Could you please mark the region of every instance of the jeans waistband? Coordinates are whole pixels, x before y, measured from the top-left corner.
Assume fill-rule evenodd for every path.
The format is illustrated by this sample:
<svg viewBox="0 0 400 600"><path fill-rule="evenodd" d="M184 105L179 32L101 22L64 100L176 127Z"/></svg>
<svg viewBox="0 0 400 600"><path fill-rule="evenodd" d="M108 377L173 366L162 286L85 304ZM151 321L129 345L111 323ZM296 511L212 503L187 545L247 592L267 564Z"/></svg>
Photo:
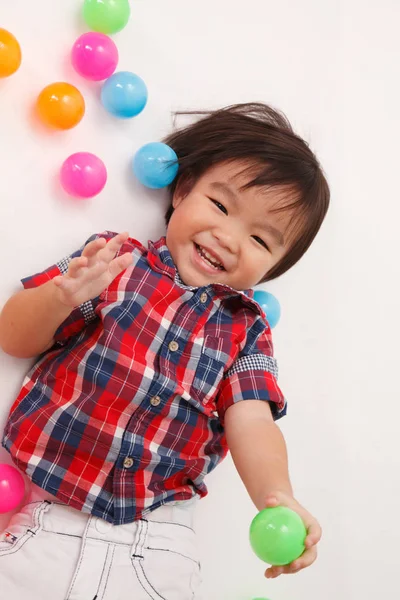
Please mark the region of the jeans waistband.
<svg viewBox="0 0 400 600"><path fill-rule="evenodd" d="M195 496L190 500L178 502L172 502L161 506L145 515L140 519L131 523L119 525L114 525L101 519L76 510L66 505L44 501L42 517L43 529L50 532L68 535L82 536L86 533L89 538L123 544L131 544L137 535L139 524L143 521L157 523L161 526L174 524L193 529L194 510L198 500ZM31 508L37 503L32 503Z"/></svg>

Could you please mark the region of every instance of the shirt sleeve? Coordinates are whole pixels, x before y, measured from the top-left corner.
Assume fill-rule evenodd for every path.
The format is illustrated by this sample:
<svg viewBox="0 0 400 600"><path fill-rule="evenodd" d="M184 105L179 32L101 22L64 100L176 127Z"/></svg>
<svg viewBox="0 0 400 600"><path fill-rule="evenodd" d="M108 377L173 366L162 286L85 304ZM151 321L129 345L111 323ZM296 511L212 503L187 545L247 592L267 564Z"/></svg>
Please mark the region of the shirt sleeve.
<svg viewBox="0 0 400 600"><path fill-rule="evenodd" d="M225 375L218 395L217 404L218 413L222 422L226 411L231 405L243 400L260 400L269 402L274 421L286 415L286 400L277 383L278 369L277 362L273 355L273 347L270 329L261 318L258 318L248 332L245 343L237 358Z"/></svg>
<svg viewBox="0 0 400 600"><path fill-rule="evenodd" d="M54 340L61 344L65 343L67 340L81 331L92 321L98 318L95 312L100 296L82 304L74 308L70 314L58 327L54 335ZM107 241L117 234L109 231L93 235L77 250L41 272L35 274L24 278L21 281L25 289L38 287L57 276L67 273L69 264L73 258L81 256L83 250L88 243L101 237L107 239Z"/></svg>

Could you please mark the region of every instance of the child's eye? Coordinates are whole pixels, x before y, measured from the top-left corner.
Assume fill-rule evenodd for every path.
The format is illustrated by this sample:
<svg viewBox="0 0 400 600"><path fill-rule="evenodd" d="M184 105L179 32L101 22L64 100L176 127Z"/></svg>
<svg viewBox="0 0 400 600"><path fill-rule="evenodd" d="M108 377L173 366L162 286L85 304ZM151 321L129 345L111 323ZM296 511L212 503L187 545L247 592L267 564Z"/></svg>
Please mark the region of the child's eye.
<svg viewBox="0 0 400 600"><path fill-rule="evenodd" d="M220 210L226 214L228 214L228 213L225 207L219 202L211 198L210 199Z"/></svg>
<svg viewBox="0 0 400 600"><path fill-rule="evenodd" d="M263 246L269 251L269 247L268 246L262 239L257 236L253 236L253 237L259 244Z"/></svg>

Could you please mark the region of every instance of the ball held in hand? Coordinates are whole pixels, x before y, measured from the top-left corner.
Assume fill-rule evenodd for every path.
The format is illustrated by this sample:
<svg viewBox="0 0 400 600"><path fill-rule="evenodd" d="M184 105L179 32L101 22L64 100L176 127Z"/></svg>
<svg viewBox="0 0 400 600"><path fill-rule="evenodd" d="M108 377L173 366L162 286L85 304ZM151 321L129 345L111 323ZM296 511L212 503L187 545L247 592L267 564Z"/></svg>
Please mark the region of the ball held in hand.
<svg viewBox="0 0 400 600"><path fill-rule="evenodd" d="M295 512L290 509L283 506L277 506L264 509L257 514L253 520L250 527L250 543L255 554L263 561L273 566L281 566L289 564L300 556L305 550L305 541L307 534L306 528L300 516Z"/></svg>

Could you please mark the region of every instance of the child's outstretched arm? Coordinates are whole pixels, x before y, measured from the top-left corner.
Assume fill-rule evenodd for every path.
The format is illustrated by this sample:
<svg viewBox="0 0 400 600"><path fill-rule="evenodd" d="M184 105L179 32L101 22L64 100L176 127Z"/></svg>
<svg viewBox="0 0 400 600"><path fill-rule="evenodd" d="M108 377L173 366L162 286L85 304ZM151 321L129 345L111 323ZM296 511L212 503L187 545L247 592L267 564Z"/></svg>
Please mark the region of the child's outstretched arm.
<svg viewBox="0 0 400 600"><path fill-rule="evenodd" d="M283 573L294 573L312 564L317 556L316 545L321 537L321 529L316 519L297 502L294 498L289 476L286 444L279 427L275 424L268 403L258 400L246 400L235 403L228 408L225 414L225 430L228 444L235 465L256 507L260 510L268 506L284 505L295 511L302 517L308 532L305 544L306 549L302 556L289 565L282 567L271 567L266 570L266 577L275 577Z"/></svg>
<svg viewBox="0 0 400 600"><path fill-rule="evenodd" d="M0 313L0 347L7 353L20 358L34 357L53 345L55 332L59 326L69 315L75 307L96 297L107 288L111 281L131 264L133 258L129 252L115 258L116 254L128 237L128 233L121 233L107 241L103 238L99 238L87 244L79 257L73 259L70 263L67 274L58 276L36 288L22 290L9 299Z"/></svg>

